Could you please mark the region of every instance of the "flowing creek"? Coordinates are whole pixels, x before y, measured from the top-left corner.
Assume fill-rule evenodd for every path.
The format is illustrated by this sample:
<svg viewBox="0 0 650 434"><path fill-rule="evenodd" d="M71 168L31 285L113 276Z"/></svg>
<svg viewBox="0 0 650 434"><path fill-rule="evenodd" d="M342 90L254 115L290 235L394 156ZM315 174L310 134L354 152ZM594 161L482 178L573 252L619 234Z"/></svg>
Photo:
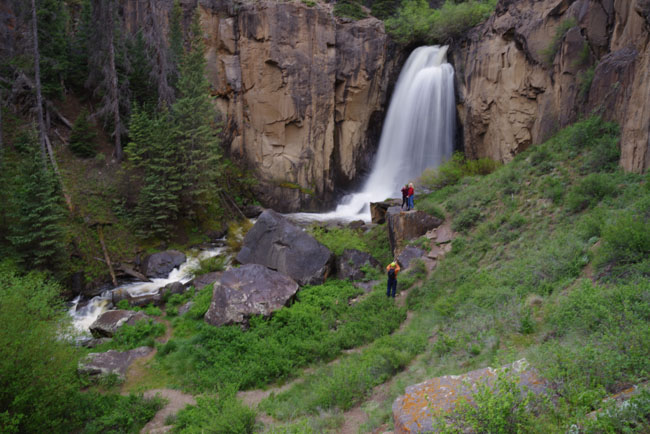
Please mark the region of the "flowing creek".
<svg viewBox="0 0 650 434"><path fill-rule="evenodd" d="M152 294L170 283L177 282L186 283L194 277L193 271L198 265L200 261L212 257L217 256L224 253L225 247L210 248L212 249L190 251L187 255L187 260L178 267L172 270L166 278L154 278L149 282L136 282L124 284L113 289L105 291L100 295L88 300L87 304L83 305L83 299L81 295L77 296L72 302L69 312L73 319L73 324L75 329L81 338L89 336L89 327L100 315L113 307L112 300L112 292L121 289L127 290L130 295L137 296Z"/></svg>

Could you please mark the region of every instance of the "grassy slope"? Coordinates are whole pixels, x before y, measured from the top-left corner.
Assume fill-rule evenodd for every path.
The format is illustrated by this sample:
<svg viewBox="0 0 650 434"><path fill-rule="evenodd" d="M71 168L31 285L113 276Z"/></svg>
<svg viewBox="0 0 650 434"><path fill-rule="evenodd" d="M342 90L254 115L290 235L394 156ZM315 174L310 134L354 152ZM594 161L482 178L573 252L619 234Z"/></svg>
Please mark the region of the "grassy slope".
<svg viewBox="0 0 650 434"><path fill-rule="evenodd" d="M377 356L385 342L378 342L361 353L343 359L337 366L323 368L313 373L306 382L264 402L262 407L277 418L299 421L286 426L287 433L305 426L318 426L317 418L303 419L324 410L346 409L365 400L371 382L358 383L364 372L383 372L391 351L400 352L395 341L408 341L403 358L393 363L397 371L418 353L424 353L408 371L398 376L392 397L402 392L405 386L438 375L461 373L487 365L498 366L526 356L547 377L560 397L556 405L544 407L539 418L526 429L562 431L599 406L602 398L647 379L650 362L650 285L647 278L650 273L650 236L646 228L650 213L650 187L647 176L623 173L616 167L618 138L615 127L591 118L565 130L549 141L523 154L487 177L464 177L459 184L439 189L423 200L444 206L462 236L454 242L454 248L422 287L409 293L408 306L416 312L413 323L399 336L389 336L384 359ZM390 399L385 407L372 410L368 430L390 420ZM436 340L426 341L433 329Z"/></svg>
<svg viewBox="0 0 650 434"><path fill-rule="evenodd" d="M366 431L391 423L391 403L407 386L437 375L462 373L479 367L501 365L526 356L551 383L559 398L552 404L537 407L535 417L518 411L522 431L565 431L572 423L584 423L584 415L600 406L602 398L645 380L650 366L650 282L650 236L646 228L650 212L650 184L647 176L623 173L616 167L618 134L615 127L591 118L565 130L548 142L534 148L487 176L448 177L440 184L452 183L419 200L419 206L437 213L443 207L459 232L452 251L421 286L410 290L406 304L413 313L408 325L391 334L405 318L404 310L386 302L382 288L351 307L345 301L360 294L351 285L337 281L302 290L298 303L267 320L254 320L246 333L236 327L212 328L201 321L209 301L210 289L197 293L195 307L184 317L172 320L175 336L161 348L152 367L165 374L167 383L196 392L208 392L208 399L178 415L177 430L191 432L203 429L224 433L238 425L238 432L257 431L250 412L234 396L236 390L262 386L300 374L300 367L312 365L293 386L264 400L259 408L281 422L272 432L336 432L344 420L340 413L364 402L376 386L392 378L390 394L383 405L371 404ZM380 254L385 248L374 232L354 240L350 230L328 230L319 235L326 243L360 248ZM399 280L404 288L425 277L421 268ZM629 417L638 420L650 414L647 405ZM607 427L622 423L617 419L590 423ZM341 350L361 346L360 350L346 354Z"/></svg>

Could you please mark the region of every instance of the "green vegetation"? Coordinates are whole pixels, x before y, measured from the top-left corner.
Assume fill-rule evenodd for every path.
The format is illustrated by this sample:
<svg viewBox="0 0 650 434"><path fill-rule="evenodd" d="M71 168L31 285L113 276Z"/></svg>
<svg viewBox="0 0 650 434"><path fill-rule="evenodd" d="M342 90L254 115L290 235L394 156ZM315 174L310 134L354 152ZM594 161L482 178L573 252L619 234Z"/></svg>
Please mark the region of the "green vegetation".
<svg viewBox="0 0 650 434"><path fill-rule="evenodd" d="M217 397L198 397L196 405L190 406L180 411L174 421L175 428L174 432L184 433L207 432L218 434L245 434L254 432L255 420L256 416L255 412L238 401L235 396L236 388L223 388Z"/></svg>
<svg viewBox="0 0 650 434"><path fill-rule="evenodd" d="M462 178L470 176L486 175L496 170L501 164L488 158L482 158L475 160L468 160L460 151L453 154L452 158L435 169L426 169L420 177L420 181L422 185L429 189L439 189L448 186L458 184Z"/></svg>
<svg viewBox="0 0 650 434"><path fill-rule="evenodd" d="M227 257L222 255L218 255L200 260L196 266L189 271L196 276L213 272L220 271L224 271L226 263Z"/></svg>
<svg viewBox="0 0 650 434"><path fill-rule="evenodd" d="M95 433L111 431L116 432L131 432L139 430L155 413L161 406L161 400L145 400L140 396L124 396L91 392L81 393L82 380L77 376L77 365L81 354L62 337L69 332L69 318L59 297L61 288L43 274L33 272L26 275L19 274L13 265L6 262L0 263L0 320L3 324L3 332L0 337L0 431L9 433L20 432L43 432L66 433L72 431Z"/></svg>
<svg viewBox="0 0 650 434"><path fill-rule="evenodd" d="M329 280L325 285L305 287L298 293L296 303L290 307L277 312L269 319L258 317L251 318L248 330L244 331L238 326L213 327L204 322L203 317L209 306L212 292L210 288L202 290L194 299L195 304L188 313L173 320L174 337L159 349L159 362L186 388L198 391L220 390L227 385L237 385L241 388L260 387L272 381L290 377L296 369L316 361L328 361L340 354L341 350L356 347L389 333L397 327L404 318L405 312L386 299L383 292L372 293L354 304L349 305L348 301L364 293L347 282Z"/></svg>
<svg viewBox="0 0 650 434"><path fill-rule="evenodd" d="M69 145L71 151L76 155L82 158L87 158L94 157L96 153L96 142L95 144L96 134L93 129L93 126L89 119L89 115L86 109L83 109L75 121L72 128Z"/></svg>
<svg viewBox="0 0 650 434"><path fill-rule="evenodd" d="M361 4L355 0L338 0L334 7L334 15L338 17L350 18L356 20L362 19L367 17L367 15L363 8Z"/></svg>
<svg viewBox="0 0 650 434"><path fill-rule="evenodd" d="M386 30L398 41L404 44L414 42L431 44L438 43L446 43L451 39L458 38L471 28L488 18L496 6L496 0L474 0L460 1L446 0L440 9L432 9L425 0L404 0L396 16L386 19Z"/></svg>
<svg viewBox="0 0 650 434"><path fill-rule="evenodd" d="M315 225L309 228L310 233L321 243L337 255L341 255L345 249L354 249L369 253L382 264L387 264L392 261L390 246L383 227L376 227L366 232L356 230L348 228L326 227Z"/></svg>

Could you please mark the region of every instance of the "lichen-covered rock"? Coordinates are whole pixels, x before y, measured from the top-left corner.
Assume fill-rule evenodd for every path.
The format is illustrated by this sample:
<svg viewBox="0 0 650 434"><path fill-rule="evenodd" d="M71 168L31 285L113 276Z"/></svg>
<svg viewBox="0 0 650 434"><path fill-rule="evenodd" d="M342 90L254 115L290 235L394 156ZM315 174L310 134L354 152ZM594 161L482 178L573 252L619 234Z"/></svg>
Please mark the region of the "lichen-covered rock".
<svg viewBox="0 0 650 434"><path fill-rule="evenodd" d="M126 324L133 325L138 321L150 318L143 313L127 310L110 310L100 315L97 319L89 328L94 337L112 337L117 331L121 327Z"/></svg>
<svg viewBox="0 0 650 434"><path fill-rule="evenodd" d="M441 225L444 222L438 218L419 210L405 212L398 206L396 207L390 207L387 211L386 216L389 234L389 238L391 250L394 254L398 245L404 240L411 240L419 237L425 235L428 231Z"/></svg>
<svg viewBox="0 0 650 434"><path fill-rule="evenodd" d="M179 251L173 250L166 250L168 251L158 252L150 255L144 260L142 268L143 273L148 277L167 277L172 270L186 261L186 255Z"/></svg>
<svg viewBox="0 0 650 434"><path fill-rule="evenodd" d="M158 306L162 305L163 298L162 297L161 288L157 289L150 293L138 295L131 295L128 290L128 288L122 288L111 291L111 297L113 305L117 305L121 300L128 300L130 307L142 307L151 304Z"/></svg>
<svg viewBox="0 0 650 434"><path fill-rule="evenodd" d="M268 316L273 312L285 306L294 296L299 288L298 284L288 276L258 264L248 264L224 272L221 279L214 289L211 304L205 315L205 322L217 326L239 323L244 325L250 317L256 315Z"/></svg>
<svg viewBox="0 0 650 434"><path fill-rule="evenodd" d="M257 220L254 226L249 230L244 239L242 248L237 256L237 261L243 264L260 264L289 276L301 285L320 284L330 275L334 259L333 253L306 232L293 224L280 214L272 210L266 210Z"/></svg>
<svg viewBox="0 0 650 434"><path fill-rule="evenodd" d="M476 390L476 385L480 383L494 384L499 371L505 371L511 376L517 379L519 387L523 393L543 394L547 392L548 387L535 370L529 366L525 359L523 359L498 369L486 368L473 371L460 375L449 375L435 378L406 388L405 394L397 398L392 407L395 424L394 433L399 434L432 432L434 425L434 415L443 415L453 410L461 398L467 399L471 403L473 399L472 395Z"/></svg>
<svg viewBox="0 0 650 434"><path fill-rule="evenodd" d="M128 368L136 359L144 357L151 353L154 348L143 346L127 351L120 352L113 349L103 353L89 353L87 357L79 363L78 372L88 375L105 375L116 374L119 378L124 378Z"/></svg>
<svg viewBox="0 0 650 434"><path fill-rule="evenodd" d="M337 269L337 277L342 280L349 280L354 281L363 279L365 277L365 273L360 267L367 266L374 268L380 268L379 262L368 253L353 249L345 249L341 255L336 259Z"/></svg>

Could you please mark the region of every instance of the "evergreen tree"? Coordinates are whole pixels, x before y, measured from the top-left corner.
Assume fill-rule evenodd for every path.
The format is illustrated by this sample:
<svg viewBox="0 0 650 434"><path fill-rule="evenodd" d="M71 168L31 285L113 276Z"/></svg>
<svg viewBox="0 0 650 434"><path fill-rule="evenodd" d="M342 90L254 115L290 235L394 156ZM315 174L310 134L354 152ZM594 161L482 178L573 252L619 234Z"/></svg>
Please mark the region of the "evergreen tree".
<svg viewBox="0 0 650 434"><path fill-rule="evenodd" d="M139 193L137 206L135 210L135 222L140 236L146 237L153 236L159 238L167 239L171 232L172 226L178 219L181 185L181 173L179 169L178 158L179 152L170 134L168 113L164 112L154 117L150 116L147 112L135 106L131 117L130 130L130 136L131 140L125 148L125 152L132 169L142 172L143 184Z"/></svg>
<svg viewBox="0 0 650 434"><path fill-rule="evenodd" d="M70 138L69 148L76 155L83 158L89 158L95 156L96 152L96 145L95 143L96 135L93 129L93 126L89 119L88 111L84 108L74 122Z"/></svg>
<svg viewBox="0 0 650 434"><path fill-rule="evenodd" d="M43 93L46 98L61 98L63 94L63 82L69 67L69 48L67 29L70 20L64 0L38 0L37 5L38 35L40 55L40 64L42 88Z"/></svg>
<svg viewBox="0 0 650 434"><path fill-rule="evenodd" d="M60 223L64 216L59 185L54 173L42 160L42 155L39 151L38 141L35 131L31 130L22 140L18 148L23 150L23 154L16 170L12 185L12 193L8 209L9 225L9 232L7 238L22 263L29 268L37 267L51 270L56 269L61 260L63 249L63 237Z"/></svg>
<svg viewBox="0 0 650 434"><path fill-rule="evenodd" d="M92 15L92 6L90 0L81 0L81 9L77 26L75 30L70 49L69 68L67 75L69 83L79 90L83 89L86 81L89 75L89 62L88 64L90 38L93 30Z"/></svg>
<svg viewBox="0 0 650 434"><path fill-rule="evenodd" d="M179 97L172 107L174 131L173 137L180 149L184 161L182 165L186 170L183 180L183 211L191 217L196 215L217 201L217 182L220 171L220 153L216 120L216 112L211 102L209 92L209 84L205 75L204 45L197 10L194 15L190 31L189 45L180 65L180 72L178 84Z"/></svg>
<svg viewBox="0 0 650 434"><path fill-rule="evenodd" d="M141 31L138 31L133 39L131 39L127 45L129 60L131 67L128 77L129 86L132 97L132 101L142 107L148 108L152 108L156 106L158 99L158 94L157 89L151 79L152 72L152 68L150 60L150 56Z"/></svg>

